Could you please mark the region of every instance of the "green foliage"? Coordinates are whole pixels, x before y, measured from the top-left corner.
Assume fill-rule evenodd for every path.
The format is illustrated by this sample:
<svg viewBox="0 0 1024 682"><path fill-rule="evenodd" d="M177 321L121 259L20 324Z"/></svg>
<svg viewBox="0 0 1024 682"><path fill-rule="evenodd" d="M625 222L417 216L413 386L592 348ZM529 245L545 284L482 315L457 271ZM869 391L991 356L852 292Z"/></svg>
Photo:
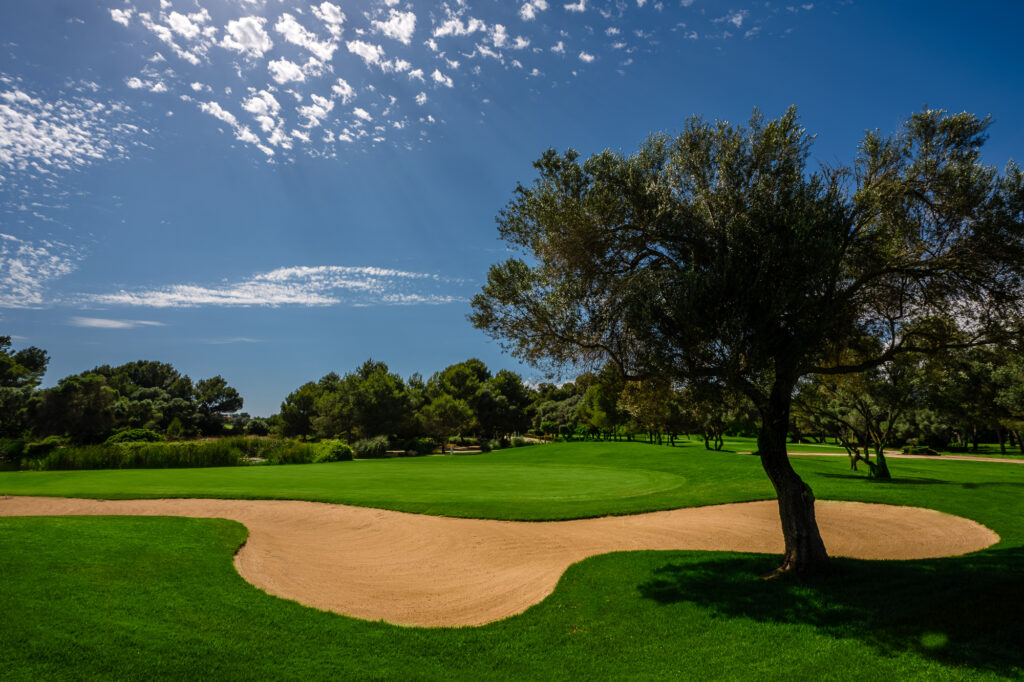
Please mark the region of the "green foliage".
<svg viewBox="0 0 1024 682"><path fill-rule="evenodd" d="M26 468L44 471L63 470L112 469L150 469L234 466L242 464L243 453L229 443L217 441L204 442L164 443L127 442L113 445L66 446L56 448L40 459L26 461Z"/></svg>
<svg viewBox="0 0 1024 682"><path fill-rule="evenodd" d="M362 459L368 459L383 458L387 456L388 442L387 437L381 436L358 440L352 446L355 457Z"/></svg>
<svg viewBox="0 0 1024 682"><path fill-rule="evenodd" d="M417 437L408 439L404 443L404 448L407 454L411 454L421 456L430 454L439 446L433 439L424 437Z"/></svg>
<svg viewBox="0 0 1024 682"><path fill-rule="evenodd" d="M270 427L265 419L256 418L249 421L244 428L246 435L257 436L265 436L270 434Z"/></svg>
<svg viewBox="0 0 1024 682"><path fill-rule="evenodd" d="M44 374L49 361L46 351L33 346L15 352L11 350L11 336L0 336L0 387L9 388L33 388L38 385Z"/></svg>
<svg viewBox="0 0 1024 682"><path fill-rule="evenodd" d="M58 447L63 447L69 443L69 439L62 436L49 436L39 441L28 443L24 449L25 456L30 459L38 459L46 456Z"/></svg>
<svg viewBox="0 0 1024 682"><path fill-rule="evenodd" d="M166 436L170 439L179 439L185 437L185 429L180 417L175 417L169 424L166 430Z"/></svg>
<svg viewBox="0 0 1024 682"><path fill-rule="evenodd" d="M314 459L315 463L327 462L352 461L354 457L354 453L353 448L341 441L335 440L325 440L319 442L314 446L317 454Z"/></svg>
<svg viewBox="0 0 1024 682"><path fill-rule="evenodd" d="M464 400L456 398L448 394L440 394L420 410L419 417L421 428L427 433L437 438L442 445L446 444L452 435L470 427L473 420L473 413L471 408Z"/></svg>
<svg viewBox="0 0 1024 682"><path fill-rule="evenodd" d="M0 438L0 463L18 462L24 453L25 447L25 440L17 438Z"/></svg>
<svg viewBox="0 0 1024 682"><path fill-rule="evenodd" d="M117 432L105 441L106 444L112 444L134 442L158 442L164 440L163 436L149 429L128 429Z"/></svg>
<svg viewBox="0 0 1024 682"><path fill-rule="evenodd" d="M514 437L511 442L513 447L524 447L530 445L530 442L521 437Z"/></svg>

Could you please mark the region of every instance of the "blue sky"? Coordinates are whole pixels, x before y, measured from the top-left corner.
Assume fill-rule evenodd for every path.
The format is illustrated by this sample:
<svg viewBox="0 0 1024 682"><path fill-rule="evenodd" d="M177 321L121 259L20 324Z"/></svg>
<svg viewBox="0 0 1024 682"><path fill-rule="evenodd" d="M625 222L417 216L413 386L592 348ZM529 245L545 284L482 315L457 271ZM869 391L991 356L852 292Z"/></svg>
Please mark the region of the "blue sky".
<svg viewBox="0 0 1024 682"><path fill-rule="evenodd" d="M292 0L11 0L0 4L0 333L51 352L47 383L97 365L148 359L170 362L196 379L221 374L243 394L250 414L271 415L289 391L330 371L347 372L371 356L406 376L418 370L426 375L470 356L538 379L467 323L468 300L484 281L488 265L506 257L493 218L545 148L631 151L650 131L676 131L690 114L744 121L755 106L774 116L793 103L816 138L815 158L826 163L849 162L865 129L891 130L922 105L994 116L985 160L1001 166L1024 149L1024 93L1017 45L1024 7L1016 3L818 1L795 3L688 0L346 1L309 3Z"/></svg>

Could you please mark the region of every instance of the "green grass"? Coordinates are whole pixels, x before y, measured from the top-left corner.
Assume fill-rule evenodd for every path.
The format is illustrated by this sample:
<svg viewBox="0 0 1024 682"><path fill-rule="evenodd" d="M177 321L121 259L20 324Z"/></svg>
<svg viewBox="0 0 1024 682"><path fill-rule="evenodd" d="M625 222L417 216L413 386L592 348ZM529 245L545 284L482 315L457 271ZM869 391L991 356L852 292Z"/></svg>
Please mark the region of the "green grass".
<svg viewBox="0 0 1024 682"><path fill-rule="evenodd" d="M755 578L777 563L777 557L707 552L612 553L573 565L551 597L521 615L482 628L422 629L369 623L307 608L265 594L239 578L230 561L244 539L244 527L224 520L130 517L0 519L0 677L5 679L218 678L220 679L985 679L1024 677L1024 467L1011 464L900 459L892 464L897 481L877 484L849 471L845 459L796 457L794 464L820 498L878 501L939 509L976 519L1001 534L1001 543L974 556L915 562L835 561L832 576L802 583ZM385 499L390 484L393 509L420 506L462 515L489 510L493 517L545 518L626 511L639 500L652 509L768 496L756 457L639 444L567 444L481 456L254 469L285 473L282 478L245 478L231 489L251 496L282 496L294 488L317 495L362 496L359 486L373 489L366 499ZM157 494L158 479L108 479L106 475L136 472L17 472L0 476L0 493L94 494L127 482ZM185 494L187 485L215 486L217 479L178 478L178 474L208 473L215 477L255 470L164 470L139 472L164 478L164 486ZM543 495L520 486L549 485Z"/></svg>

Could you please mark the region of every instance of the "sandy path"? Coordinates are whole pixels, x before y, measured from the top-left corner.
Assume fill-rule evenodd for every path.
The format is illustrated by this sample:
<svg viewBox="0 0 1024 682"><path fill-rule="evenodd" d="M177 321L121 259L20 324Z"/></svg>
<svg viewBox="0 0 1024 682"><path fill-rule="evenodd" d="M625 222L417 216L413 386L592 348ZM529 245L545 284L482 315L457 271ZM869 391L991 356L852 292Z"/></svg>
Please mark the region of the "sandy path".
<svg viewBox="0 0 1024 682"><path fill-rule="evenodd" d="M591 555L622 550L657 549L723 550L782 554L783 546L776 502L770 501L702 507L628 516L539 523L434 517L376 509L300 501L184 499L108 501L64 498L13 497L0 500L0 516L65 515L146 515L227 518L243 523L249 530L248 541L235 557L235 566L246 580L270 593L307 605L365 619L420 626L480 625L519 613L548 596L568 566ZM998 541L998 535L976 522L927 509L846 502L820 501L815 508L822 534L831 555L870 559L915 559L957 555L985 548Z"/></svg>
<svg viewBox="0 0 1024 682"><path fill-rule="evenodd" d="M885 452L886 459L926 459L934 461L948 460L959 461L970 461L1024 464L1024 459L1019 459L1004 457L963 455L921 455L905 454L897 452ZM789 456L824 456L849 457L848 453L842 452L789 452ZM754 454L751 452L745 452L739 454ZM874 461L875 454L872 452L872 461Z"/></svg>

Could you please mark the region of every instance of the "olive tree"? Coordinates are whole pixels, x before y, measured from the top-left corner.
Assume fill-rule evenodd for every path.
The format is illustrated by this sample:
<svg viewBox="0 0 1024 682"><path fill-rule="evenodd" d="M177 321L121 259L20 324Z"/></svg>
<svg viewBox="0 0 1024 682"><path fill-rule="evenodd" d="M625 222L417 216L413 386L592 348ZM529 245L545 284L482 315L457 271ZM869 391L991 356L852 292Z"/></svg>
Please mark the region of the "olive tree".
<svg viewBox="0 0 1024 682"><path fill-rule="evenodd" d="M473 298L470 320L521 359L549 369L611 360L627 378L664 377L676 383L712 380L747 395L761 416L758 443L761 462L777 493L786 556L778 572L814 573L825 569L828 557L815 520L813 493L789 463L785 444L793 394L801 376L860 372L904 352L932 353L946 347L984 344L1015 329L1024 299L1020 275L1024 264L1024 174L1012 162L1002 174L979 160L989 119L929 110L912 115L895 134L867 133L852 166L813 168L809 161L812 140L792 109L774 121L755 112L747 126L691 118L678 136L652 135L631 156L606 150L582 161L577 152L548 150L534 165L539 175L530 185L520 185L497 219L500 236L523 255L492 266L482 291Z"/></svg>

